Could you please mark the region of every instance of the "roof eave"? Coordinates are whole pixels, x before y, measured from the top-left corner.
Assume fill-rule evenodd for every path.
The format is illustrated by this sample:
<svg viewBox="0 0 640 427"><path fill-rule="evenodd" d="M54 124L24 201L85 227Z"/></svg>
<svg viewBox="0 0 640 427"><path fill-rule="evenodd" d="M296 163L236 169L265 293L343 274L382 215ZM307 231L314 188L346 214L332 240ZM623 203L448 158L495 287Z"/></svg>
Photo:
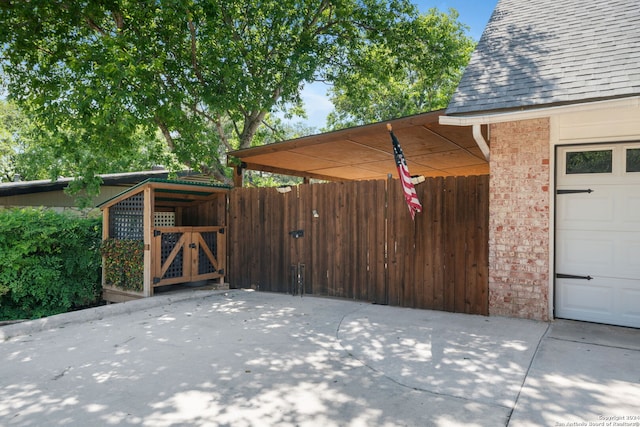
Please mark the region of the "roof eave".
<svg viewBox="0 0 640 427"><path fill-rule="evenodd" d="M448 115L440 116L439 121L440 125L463 126L472 126L476 125L508 122L548 117L552 115L599 110L605 108L640 108L640 95L634 95L629 97L594 101L589 101L564 105L556 105L507 111L485 111L473 112L466 115Z"/></svg>

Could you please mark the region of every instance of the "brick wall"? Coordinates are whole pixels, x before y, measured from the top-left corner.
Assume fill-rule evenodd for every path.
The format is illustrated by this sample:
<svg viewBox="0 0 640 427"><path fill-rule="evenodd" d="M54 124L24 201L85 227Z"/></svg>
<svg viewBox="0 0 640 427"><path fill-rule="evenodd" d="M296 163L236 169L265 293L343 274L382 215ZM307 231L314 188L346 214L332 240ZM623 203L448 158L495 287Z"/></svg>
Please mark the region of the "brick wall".
<svg viewBox="0 0 640 427"><path fill-rule="evenodd" d="M549 232L550 218L549 203L550 199L549 132L549 119L536 119L491 125L490 192L489 279L489 314L540 320L549 320Z"/></svg>

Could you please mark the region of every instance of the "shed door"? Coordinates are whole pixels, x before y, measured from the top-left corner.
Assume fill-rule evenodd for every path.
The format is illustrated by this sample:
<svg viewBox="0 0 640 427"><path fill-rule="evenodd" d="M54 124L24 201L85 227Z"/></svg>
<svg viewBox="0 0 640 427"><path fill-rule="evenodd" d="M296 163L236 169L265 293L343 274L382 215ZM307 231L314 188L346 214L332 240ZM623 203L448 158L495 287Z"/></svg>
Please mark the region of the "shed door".
<svg viewBox="0 0 640 427"><path fill-rule="evenodd" d="M226 261L224 227L214 226L210 227L154 227L154 241L155 271L153 275L153 287L179 283L183 283L224 277L225 273L224 265Z"/></svg>
<svg viewBox="0 0 640 427"><path fill-rule="evenodd" d="M556 199L556 218L555 317L635 327L640 327L640 143L622 144L558 147L558 169Z"/></svg>

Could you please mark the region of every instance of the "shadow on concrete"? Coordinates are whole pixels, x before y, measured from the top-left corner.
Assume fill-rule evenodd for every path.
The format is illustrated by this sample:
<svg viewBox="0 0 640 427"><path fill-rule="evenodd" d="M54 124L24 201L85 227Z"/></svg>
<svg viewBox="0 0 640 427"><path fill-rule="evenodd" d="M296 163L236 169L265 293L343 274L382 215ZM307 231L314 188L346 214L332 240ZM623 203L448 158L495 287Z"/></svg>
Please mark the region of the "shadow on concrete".
<svg viewBox="0 0 640 427"><path fill-rule="evenodd" d="M0 345L0 379L0 417L3 425L39 426L44 425L234 426L282 425L287 426L506 425L514 406L519 420L536 422L535 414L552 405L571 411L570 393L588 394L602 404L617 399L612 395L603 400L607 390L589 388L602 383L618 395L638 386L624 374L605 378L593 372L582 372L568 349L568 341L545 337L536 356L536 349L548 326L544 323L378 306L344 300L239 291L232 291L111 316L13 338ZM547 390L553 379L569 381L560 396ZM630 350L630 361L638 365L638 350ZM571 355L563 364L555 358ZM565 415L559 409L551 414Z"/></svg>

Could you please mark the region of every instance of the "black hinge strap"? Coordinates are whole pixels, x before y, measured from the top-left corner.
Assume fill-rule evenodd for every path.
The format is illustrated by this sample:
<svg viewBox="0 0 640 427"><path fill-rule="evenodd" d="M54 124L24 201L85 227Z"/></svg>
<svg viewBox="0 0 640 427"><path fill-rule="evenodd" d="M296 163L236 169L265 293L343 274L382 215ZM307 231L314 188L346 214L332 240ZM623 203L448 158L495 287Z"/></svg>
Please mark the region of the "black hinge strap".
<svg viewBox="0 0 640 427"><path fill-rule="evenodd" d="M557 194L567 194L590 193L594 192L594 190L590 189L559 189L558 191L557 189Z"/></svg>
<svg viewBox="0 0 640 427"><path fill-rule="evenodd" d="M576 279L592 280L594 278L591 276L586 276L574 275L557 273L556 278Z"/></svg>

